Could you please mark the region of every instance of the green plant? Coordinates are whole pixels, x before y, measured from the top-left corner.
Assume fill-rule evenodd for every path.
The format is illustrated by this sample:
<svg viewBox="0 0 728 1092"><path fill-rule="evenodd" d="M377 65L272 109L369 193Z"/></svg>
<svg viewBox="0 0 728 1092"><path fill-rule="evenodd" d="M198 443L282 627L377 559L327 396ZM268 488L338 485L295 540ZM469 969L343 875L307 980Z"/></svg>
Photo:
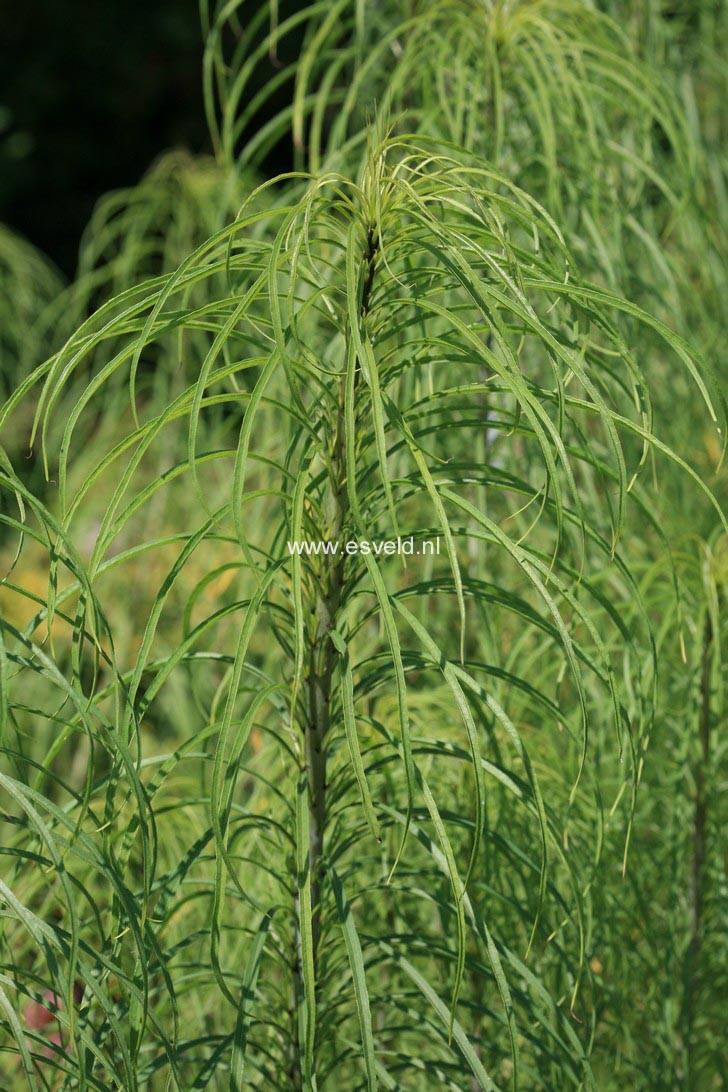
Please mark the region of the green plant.
<svg viewBox="0 0 728 1092"><path fill-rule="evenodd" d="M47 311L53 312L53 305L64 287L61 275L48 260L27 242L0 224L0 307L0 379L3 398L12 393L12 385L34 367L49 348L44 338L52 316L45 318Z"/></svg>
<svg viewBox="0 0 728 1092"><path fill-rule="evenodd" d="M301 59L277 81L294 80L292 107L259 131L258 152L290 124L300 146L305 118L313 135L300 171L245 192L236 216L219 196L188 205L157 176L123 199L122 223L101 211L90 228L75 298L103 298L62 347L16 385L0 414L0 442L20 420L53 488L39 489L11 451L0 464L8 573L2 590L3 896L1 999L9 1086L40 1088L618 1088L603 1061L611 1048L635 1087L654 1088L654 1072L640 1073L642 1044L616 1026L632 971L602 983L609 922L640 920L640 879L613 886L655 823L639 804L649 741L665 722L663 666L675 672L674 691L699 715L717 678L722 568L697 583L689 563L671 557L650 470L675 497L689 490L716 546L725 522L704 477L685 462L698 402L724 428L722 385L679 333L613 289L635 285L664 251L663 269L685 270L680 247L660 238L681 202L649 190L653 169L600 140L615 114L651 149L657 124L672 142L654 151L679 180L692 153L676 93L657 100L636 59L614 69L629 93L622 103L599 89L605 51L624 44L613 23L571 2L477 6L493 49L478 56L470 5L423 5L403 20L396 6L314 6L266 30L263 10L227 57L238 4L208 14L207 94L221 161L241 186L238 141L261 102L239 111L247 76L288 32L303 37ZM714 1079L713 1021L697 1019L695 996L704 977L707 871L698 859L720 813L703 781L693 818L693 850L677 837L660 848L695 864L687 988L688 1052L654 1050L683 1079ZM539 105L527 91L532 34L561 51L574 111L564 132L547 125L544 112L562 91L557 75ZM620 246L590 260L601 207L650 245L631 269ZM465 115L483 101L496 119L507 101L514 125L481 142ZM404 557L344 545L402 537L441 544L441 550ZM674 628L700 640L698 686L680 671ZM669 421L658 386L665 375L695 403ZM721 760L711 746L699 757L667 717L688 769ZM634 196L629 214L602 183L603 162ZM578 122L600 143L599 170L572 127ZM412 74L433 39L435 83ZM400 46L393 74L385 73L376 39ZM335 542L336 552L297 550L292 543ZM455 125L446 104L454 84L462 115ZM666 933L684 948L684 922ZM535 133L549 154L531 156Z"/></svg>

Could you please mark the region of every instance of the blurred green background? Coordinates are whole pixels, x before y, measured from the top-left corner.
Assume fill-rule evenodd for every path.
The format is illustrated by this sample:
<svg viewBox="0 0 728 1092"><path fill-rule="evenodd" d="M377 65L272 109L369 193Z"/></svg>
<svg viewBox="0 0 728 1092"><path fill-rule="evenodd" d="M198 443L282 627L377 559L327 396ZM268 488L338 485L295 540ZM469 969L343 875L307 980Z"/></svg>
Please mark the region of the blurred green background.
<svg viewBox="0 0 728 1092"><path fill-rule="evenodd" d="M3 4L0 48L0 219L36 244L69 275L74 273L79 239L97 199L108 190L135 183L161 149L179 145L195 152L207 150L208 140L200 89L201 34L198 4L193 0L128 0L95 4L86 0L36 0L31 5Z"/></svg>
<svg viewBox="0 0 728 1092"><path fill-rule="evenodd" d="M203 38L198 0L102 0L37 0L21 6L2 1L0 10L0 221L33 242L70 278L75 274L79 240L98 199L109 191L135 184L159 154L169 148L181 148L198 155L211 150L201 88ZM285 144L273 150L266 165L273 174L291 168L290 150ZM282 14L301 7L300 0L280 5ZM271 116L280 105L274 96L268 108Z"/></svg>

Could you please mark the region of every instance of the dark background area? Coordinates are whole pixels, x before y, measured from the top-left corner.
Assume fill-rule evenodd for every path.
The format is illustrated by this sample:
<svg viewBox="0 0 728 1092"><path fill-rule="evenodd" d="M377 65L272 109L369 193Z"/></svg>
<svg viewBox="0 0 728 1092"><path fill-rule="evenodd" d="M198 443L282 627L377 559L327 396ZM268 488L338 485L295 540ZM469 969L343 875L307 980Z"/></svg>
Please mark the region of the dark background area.
<svg viewBox="0 0 728 1092"><path fill-rule="evenodd" d="M135 183L162 150L182 146L193 152L210 151L202 100L202 38L197 0L27 0L22 4L0 1L0 221L24 235L56 262L68 276L74 273L79 240L96 201L107 191Z"/></svg>

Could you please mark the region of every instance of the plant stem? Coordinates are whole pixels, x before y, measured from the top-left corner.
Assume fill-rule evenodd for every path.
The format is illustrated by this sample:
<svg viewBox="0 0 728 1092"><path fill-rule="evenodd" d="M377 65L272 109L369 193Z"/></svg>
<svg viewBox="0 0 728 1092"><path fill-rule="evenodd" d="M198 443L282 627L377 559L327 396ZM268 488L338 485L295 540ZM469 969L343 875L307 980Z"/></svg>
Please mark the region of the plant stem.
<svg viewBox="0 0 728 1092"><path fill-rule="evenodd" d="M323 572L322 586L316 595L314 607L315 634L311 650L311 660L308 686L309 698L309 718L305 733L304 745L309 794L309 864L311 879L312 926L314 957L317 951L320 932L320 866L323 849L323 835L326 818L326 756L325 741L330 722L331 682L337 654L327 635L334 626L340 601L343 582L343 558L337 557L335 564ZM332 538L341 536L343 509L340 496L328 485L329 503L337 508L333 522L328 525Z"/></svg>
<svg viewBox="0 0 728 1092"><path fill-rule="evenodd" d="M691 884L692 922L688 961L687 998L687 1063L688 1078L692 1078L695 1021L699 988L699 960L703 928L705 879L704 874L708 817L708 804L706 782L706 774L709 768L711 747L711 672L714 638L711 614L708 610L705 618L701 671L699 725L699 739L700 753L695 768L695 808L693 830L693 850Z"/></svg>
<svg viewBox="0 0 728 1092"><path fill-rule="evenodd" d="M321 879L324 833L326 822L326 772L327 758L326 739L331 719L332 680L339 656L328 635L335 628L342 601L346 553L338 551L329 565L326 558L311 585L316 589L310 607L314 626L306 681L307 695L307 717L304 730L304 754L308 785L309 811L309 865L311 880L311 904L314 963L318 982L317 956L321 932ZM338 409L330 445L329 472L322 501L325 533L329 541L342 541L349 510L346 482L345 405L345 375L339 380ZM365 275L359 313L362 320L368 312L378 251L374 230L369 229L364 257ZM361 361L357 361L356 385L361 374Z"/></svg>
<svg viewBox="0 0 728 1092"><path fill-rule="evenodd" d="M705 621L702 664L701 671L701 701L699 727L700 759L695 770L696 793L694 832L693 878L692 882L693 896L693 918L692 947L696 952L699 947L702 915L704 898L703 893L702 874L704 866L706 845L707 809L706 774L710 759L711 710L711 668L713 644L713 627L709 612Z"/></svg>

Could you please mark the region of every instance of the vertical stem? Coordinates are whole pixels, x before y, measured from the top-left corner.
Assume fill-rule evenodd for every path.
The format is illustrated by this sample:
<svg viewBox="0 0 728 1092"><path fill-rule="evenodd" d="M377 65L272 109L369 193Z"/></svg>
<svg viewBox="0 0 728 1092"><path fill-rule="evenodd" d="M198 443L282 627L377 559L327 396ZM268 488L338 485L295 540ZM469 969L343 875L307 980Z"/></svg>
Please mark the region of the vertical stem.
<svg viewBox="0 0 728 1092"><path fill-rule="evenodd" d="M309 864L311 879L312 924L314 957L317 951L320 932L320 865L323 849L323 835L326 817L326 755L325 740L330 725L331 681L334 669L336 652L327 635L335 625L343 583L343 558L337 554L334 564L321 572L321 585L314 602L315 633L311 649L310 670L308 684L308 721L305 732L304 745L309 794ZM344 509L342 501L343 479L336 487L329 482L327 488L327 508L332 511L333 521L327 523L331 540L338 539L342 533Z"/></svg>
<svg viewBox="0 0 728 1092"><path fill-rule="evenodd" d="M693 894L693 947L696 951L699 946L703 901L702 871L704 867L706 844L707 810L706 775L710 758L711 706L711 668L713 645L713 629L710 614L707 614L704 631L703 654L701 670L701 701L699 727L700 759L695 770L696 794L692 890Z"/></svg>
<svg viewBox="0 0 728 1092"><path fill-rule="evenodd" d="M317 972L317 957L321 932L321 867L325 824L327 816L326 797L327 734L330 726L333 676L339 656L328 635L337 626L337 616L341 606L346 555L342 549L335 554L322 554L323 562L312 585L315 589L309 608L314 622L306 683L307 708L304 729L304 755L309 794L309 865L311 880L311 904L314 963ZM322 533L330 541L342 541L349 509L346 482L345 399L346 377L342 376L339 382L337 414L329 449L329 472L322 501L324 521ZM368 313L378 251L374 230L370 228L367 235L364 281L359 313L362 320ZM297 1060L297 1073L293 1075L295 1087L300 1087L300 1061ZM298 990L302 989L301 970L297 965ZM361 362L357 361L356 385L361 373Z"/></svg>
<svg viewBox="0 0 728 1092"><path fill-rule="evenodd" d="M696 792L693 831L693 851L691 882L692 926L688 960L687 997L687 1064L688 1080L692 1078L692 1061L694 1042L694 1032L699 984L699 960L703 928L706 843L707 839L708 807L706 780L710 760L711 726L711 673L714 637L711 614L708 610L705 620L701 670L699 723L699 738L700 754L694 770Z"/></svg>

